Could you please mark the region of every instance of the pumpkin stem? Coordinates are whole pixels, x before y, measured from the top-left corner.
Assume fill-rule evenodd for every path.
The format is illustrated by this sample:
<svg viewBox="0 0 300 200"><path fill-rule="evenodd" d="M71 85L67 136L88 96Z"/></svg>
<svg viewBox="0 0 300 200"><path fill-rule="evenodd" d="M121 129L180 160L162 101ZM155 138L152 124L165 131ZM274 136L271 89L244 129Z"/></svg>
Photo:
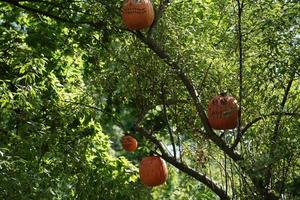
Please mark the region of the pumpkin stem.
<svg viewBox="0 0 300 200"><path fill-rule="evenodd" d="M154 156L155 155L155 151L151 150L150 149L150 154L149 152L150 156Z"/></svg>
<svg viewBox="0 0 300 200"><path fill-rule="evenodd" d="M220 96L224 97L227 96L227 91L222 91L220 94Z"/></svg>
<svg viewBox="0 0 300 200"><path fill-rule="evenodd" d="M143 0L128 0L127 2L131 4L135 4L133 3L137 4L135 3L141 3L145 1Z"/></svg>
<svg viewBox="0 0 300 200"><path fill-rule="evenodd" d="M129 4L133 4L135 2L132 0L128 0L127 3Z"/></svg>

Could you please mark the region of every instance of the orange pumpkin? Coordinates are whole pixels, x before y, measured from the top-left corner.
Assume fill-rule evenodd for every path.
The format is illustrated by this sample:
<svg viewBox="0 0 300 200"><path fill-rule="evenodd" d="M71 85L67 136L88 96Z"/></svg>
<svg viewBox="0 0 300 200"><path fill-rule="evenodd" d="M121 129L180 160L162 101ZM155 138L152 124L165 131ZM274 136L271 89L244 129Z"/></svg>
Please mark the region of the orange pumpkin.
<svg viewBox="0 0 300 200"><path fill-rule="evenodd" d="M127 27L128 29L133 30L139 30L150 27L153 22L154 18L154 12L153 7L150 0L125 0L122 10L122 16L123 22Z"/></svg>
<svg viewBox="0 0 300 200"><path fill-rule="evenodd" d="M138 145L137 140L133 137L129 135L126 135L122 137L121 141L123 149L129 152L132 152L136 150Z"/></svg>
<svg viewBox="0 0 300 200"><path fill-rule="evenodd" d="M166 180L168 175L168 171L165 162L158 156L150 156L143 159L140 164L139 171L140 178L143 184L144 184L147 186L152 186L150 187L157 186L163 184Z"/></svg>
<svg viewBox="0 0 300 200"><path fill-rule="evenodd" d="M236 127L237 126L238 118L238 111L239 107L236 99L230 96L227 96L225 92L220 94L222 95L214 97L209 103L208 108L208 120L211 127L218 130L232 129Z"/></svg>

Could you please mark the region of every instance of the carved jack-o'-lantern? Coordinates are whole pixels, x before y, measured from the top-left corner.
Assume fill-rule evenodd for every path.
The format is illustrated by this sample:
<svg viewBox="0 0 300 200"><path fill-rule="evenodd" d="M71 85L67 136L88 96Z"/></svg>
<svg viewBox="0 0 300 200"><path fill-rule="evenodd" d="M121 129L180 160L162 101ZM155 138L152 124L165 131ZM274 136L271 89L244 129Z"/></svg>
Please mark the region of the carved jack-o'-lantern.
<svg viewBox="0 0 300 200"><path fill-rule="evenodd" d="M123 149L129 152L132 152L136 150L138 145L137 140L133 137L129 135L126 135L122 137L121 141Z"/></svg>
<svg viewBox="0 0 300 200"><path fill-rule="evenodd" d="M147 186L152 186L150 187L157 186L163 184L166 180L168 175L168 171L165 162L158 156L150 156L143 159L140 164L139 170L140 178L143 184L144 184Z"/></svg>
<svg viewBox="0 0 300 200"><path fill-rule="evenodd" d="M227 96L226 93L223 93L219 96L217 96L212 99L209 103L208 108L208 121L212 128L219 130L232 129L236 127L237 126L238 118L238 110L239 108L236 99L230 96Z"/></svg>
<svg viewBox="0 0 300 200"><path fill-rule="evenodd" d="M150 0L125 0L122 10L122 16L123 22L127 27L128 29L133 30L139 30L150 27L153 22L154 18L154 12L153 7Z"/></svg>

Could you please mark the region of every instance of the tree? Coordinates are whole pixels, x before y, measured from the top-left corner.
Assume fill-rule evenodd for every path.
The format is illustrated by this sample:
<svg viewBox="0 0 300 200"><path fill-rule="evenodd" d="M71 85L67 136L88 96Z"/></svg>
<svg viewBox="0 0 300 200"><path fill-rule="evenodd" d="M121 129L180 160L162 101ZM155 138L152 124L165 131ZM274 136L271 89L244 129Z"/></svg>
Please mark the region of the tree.
<svg viewBox="0 0 300 200"><path fill-rule="evenodd" d="M123 156L114 156L108 137L104 134L98 119L101 116L89 108L81 107L77 104L70 104L74 101L89 104L93 101L84 82L83 74L84 64L81 58L83 53L70 36L76 32L49 19L40 18L36 15L32 16L22 11L1 3L1 13L0 30L1 36L0 55L0 135L1 139L0 146L0 199L7 199L117 199L121 197L125 199L148 199L149 193L138 181L137 168ZM57 26L48 26L49 22Z"/></svg>
<svg viewBox="0 0 300 200"><path fill-rule="evenodd" d="M299 3L292 1L211 1L193 1L187 2L162 0L153 2L156 8L156 18L148 31L129 31L121 25L120 13L121 1L82 1L76 2L54 1L14 1L4 0L3 10L21 13L44 25L48 29L42 34L36 33L36 37L44 36L37 53L51 50L48 59L54 62L52 56L67 56L70 50L73 57L78 57L83 66L83 80L87 91L84 99L75 99L75 105L87 105L106 111L97 120L105 122L104 129L109 130L110 124L117 123L125 131L134 131L138 138L142 136L150 142L148 147L176 168L199 181L222 199L238 198L243 199L267 199L296 198L299 185L299 121ZM210 98L216 95L222 90L226 90L238 99L240 105L239 124L236 130L224 131L215 131L209 125L206 114L206 106ZM15 22L18 27L27 29L26 21L17 21L13 19L6 19L1 23ZM66 43L73 46L66 51L55 52ZM27 42L34 41L34 34L25 31ZM49 73L52 65L48 65L44 73ZM52 43L53 35L59 42ZM77 55L73 49L81 49ZM50 48L45 48L45 40ZM74 63L68 63L71 69Z"/></svg>

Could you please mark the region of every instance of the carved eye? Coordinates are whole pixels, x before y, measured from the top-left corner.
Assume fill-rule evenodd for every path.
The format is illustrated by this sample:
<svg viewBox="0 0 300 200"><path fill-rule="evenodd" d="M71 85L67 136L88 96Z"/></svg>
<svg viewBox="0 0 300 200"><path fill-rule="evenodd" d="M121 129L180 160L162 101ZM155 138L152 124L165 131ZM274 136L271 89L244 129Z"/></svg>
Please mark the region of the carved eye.
<svg viewBox="0 0 300 200"><path fill-rule="evenodd" d="M223 105L226 105L227 104L227 100L225 98L221 98L223 99L220 99L220 103Z"/></svg>
<svg viewBox="0 0 300 200"><path fill-rule="evenodd" d="M217 99L213 99L212 104L215 104L213 105L218 104L219 101Z"/></svg>

